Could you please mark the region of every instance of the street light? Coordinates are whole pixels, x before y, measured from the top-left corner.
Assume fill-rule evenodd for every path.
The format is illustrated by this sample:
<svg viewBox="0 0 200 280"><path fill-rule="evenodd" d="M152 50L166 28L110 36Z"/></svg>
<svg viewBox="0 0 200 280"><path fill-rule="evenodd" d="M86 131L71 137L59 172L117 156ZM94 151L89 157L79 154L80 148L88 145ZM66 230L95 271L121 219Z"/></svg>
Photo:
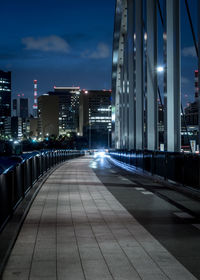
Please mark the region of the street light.
<svg viewBox="0 0 200 280"><path fill-rule="evenodd" d="M163 73L164 71L164 67L162 66L157 66L157 72L159 73Z"/></svg>

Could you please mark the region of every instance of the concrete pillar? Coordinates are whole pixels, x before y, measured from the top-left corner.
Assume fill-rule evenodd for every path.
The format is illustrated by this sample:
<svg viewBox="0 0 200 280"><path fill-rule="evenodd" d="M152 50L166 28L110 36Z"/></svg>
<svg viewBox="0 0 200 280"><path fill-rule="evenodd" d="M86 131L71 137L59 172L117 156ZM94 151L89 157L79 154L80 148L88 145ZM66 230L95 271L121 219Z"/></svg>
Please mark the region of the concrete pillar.
<svg viewBox="0 0 200 280"><path fill-rule="evenodd" d="M176 151L180 151L181 139L180 135L181 133L181 108L180 103L181 105L180 82L180 0L166 0L167 24L167 150L172 152Z"/></svg>
<svg viewBox="0 0 200 280"><path fill-rule="evenodd" d="M157 98L158 97L157 90L157 70L156 72L157 66L157 13L156 0L147 0L147 150L157 150L158 141L157 126L157 117L158 113Z"/></svg>
<svg viewBox="0 0 200 280"><path fill-rule="evenodd" d="M136 149L143 149L144 133L144 108L143 104L144 100L143 93L143 8L142 1L140 0L135 0L135 8L136 16L135 14L136 23L135 21L136 29Z"/></svg>

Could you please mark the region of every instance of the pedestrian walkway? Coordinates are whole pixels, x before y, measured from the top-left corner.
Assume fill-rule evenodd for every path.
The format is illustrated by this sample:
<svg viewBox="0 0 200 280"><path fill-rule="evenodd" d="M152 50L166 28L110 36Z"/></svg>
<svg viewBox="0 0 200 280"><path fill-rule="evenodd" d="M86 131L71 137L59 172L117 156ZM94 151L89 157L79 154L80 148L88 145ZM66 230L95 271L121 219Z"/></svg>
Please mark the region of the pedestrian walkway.
<svg viewBox="0 0 200 280"><path fill-rule="evenodd" d="M105 280L109 279L124 280L128 279L161 280L167 279L182 280L192 280L196 278L181 264L141 225L134 218L115 198L100 181L91 167L91 157L85 157L69 161L57 169L45 182L37 196L27 216L9 259L3 275L4 280L46 279L73 280L85 279L90 280Z"/></svg>

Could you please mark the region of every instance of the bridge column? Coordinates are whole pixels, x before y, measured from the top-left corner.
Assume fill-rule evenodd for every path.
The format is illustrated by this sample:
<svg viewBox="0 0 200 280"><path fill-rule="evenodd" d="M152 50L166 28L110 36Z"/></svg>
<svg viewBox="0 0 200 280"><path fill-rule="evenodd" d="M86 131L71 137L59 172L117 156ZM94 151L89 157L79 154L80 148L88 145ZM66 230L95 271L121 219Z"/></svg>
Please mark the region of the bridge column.
<svg viewBox="0 0 200 280"><path fill-rule="evenodd" d="M134 101L135 93L135 81L134 77L135 73L134 50L134 15L135 17L134 10L134 1L132 0L128 0L127 5L128 10L127 29L128 50L128 85L127 85L129 96L129 145L129 149L135 149L135 99Z"/></svg>
<svg viewBox="0 0 200 280"><path fill-rule="evenodd" d="M157 114L158 116L157 107L158 102L157 100L158 96L157 91L157 38L157 13L156 0L147 0L147 150L157 150L158 146L157 123Z"/></svg>
<svg viewBox="0 0 200 280"><path fill-rule="evenodd" d="M180 87L180 0L166 0L167 25L167 151L180 151L181 139L180 135L181 133L181 108L180 104L181 100Z"/></svg>
<svg viewBox="0 0 200 280"><path fill-rule="evenodd" d="M136 23L136 149L143 149L144 135L144 118L143 113L144 109L143 86L143 11L142 2L144 1L139 0L135 0L135 10L136 14L135 16L136 20L135 25Z"/></svg>

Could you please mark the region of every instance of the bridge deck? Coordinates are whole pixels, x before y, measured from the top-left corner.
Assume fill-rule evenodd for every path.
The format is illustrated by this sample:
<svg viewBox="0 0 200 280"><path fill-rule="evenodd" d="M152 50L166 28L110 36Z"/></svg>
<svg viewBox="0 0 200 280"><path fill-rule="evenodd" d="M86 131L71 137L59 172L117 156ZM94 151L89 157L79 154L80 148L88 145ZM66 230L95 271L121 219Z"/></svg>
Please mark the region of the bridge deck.
<svg viewBox="0 0 200 280"><path fill-rule="evenodd" d="M76 280L83 279L99 280L114 279L132 280L136 279L155 280L167 279L182 280L197 279L131 215L106 188L94 171L95 163L91 157L82 157L84 158L71 160L60 167L47 179L37 196L28 214L15 244L3 275L3 280L46 279ZM112 177L116 176L113 170Z"/></svg>

